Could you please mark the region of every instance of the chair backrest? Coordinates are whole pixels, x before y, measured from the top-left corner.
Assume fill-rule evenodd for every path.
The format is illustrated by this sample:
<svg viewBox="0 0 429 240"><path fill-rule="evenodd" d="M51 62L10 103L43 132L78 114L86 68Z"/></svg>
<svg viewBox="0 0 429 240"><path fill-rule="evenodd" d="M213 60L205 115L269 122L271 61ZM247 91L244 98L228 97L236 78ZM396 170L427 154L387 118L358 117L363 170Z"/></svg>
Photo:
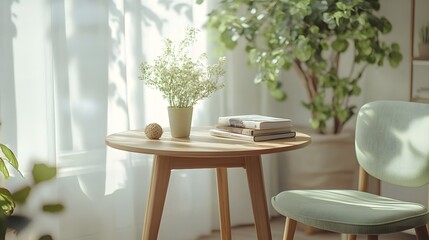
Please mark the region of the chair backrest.
<svg viewBox="0 0 429 240"><path fill-rule="evenodd" d="M409 102L393 101L376 101L365 104L360 110L357 117L355 143L356 154L359 165L371 175L378 178L383 181L402 186L413 187L421 186L429 182L429 104Z"/></svg>

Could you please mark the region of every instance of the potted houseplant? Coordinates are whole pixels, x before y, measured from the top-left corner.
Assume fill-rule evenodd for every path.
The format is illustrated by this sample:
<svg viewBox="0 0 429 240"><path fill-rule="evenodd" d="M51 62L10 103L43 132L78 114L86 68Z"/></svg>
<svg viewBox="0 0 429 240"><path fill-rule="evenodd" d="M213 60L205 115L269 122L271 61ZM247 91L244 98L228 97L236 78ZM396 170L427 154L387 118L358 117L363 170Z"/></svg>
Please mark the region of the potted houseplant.
<svg viewBox="0 0 429 240"><path fill-rule="evenodd" d="M168 110L171 133L172 137L189 137L193 107L199 100L206 98L213 93L224 86L220 79L225 73L223 69L223 65L225 61L224 57L219 58L218 62L212 65L207 65L207 55L204 53L195 59L191 57L193 44L196 42L196 36L198 29L191 27L187 27L185 38L176 45L169 39L165 39L164 44L163 53L155 59L154 64L143 63L140 68L141 72L139 79L144 81L146 85L160 91L164 99L168 100L169 105Z"/></svg>
<svg viewBox="0 0 429 240"><path fill-rule="evenodd" d="M429 59L429 24L420 29L420 38L419 49L419 53L420 57L427 59Z"/></svg>
<svg viewBox="0 0 429 240"><path fill-rule="evenodd" d="M282 70L295 70L307 93L303 106L310 111L310 125L318 134L312 134L312 144L301 151L286 152L286 159L281 162L281 187L306 189L313 188L354 188L357 166L354 154L354 137L352 132L343 131L345 124L349 122L357 110L351 98L361 95L360 79L368 65L382 66L386 61L394 68L403 60L398 43L386 43L381 36L392 31L392 26L388 19L377 14L380 4L378 0L284 0L260 1L223 0L208 16L207 27L219 33L219 39L225 49L234 49L240 40L244 44L250 64L256 66L258 70L254 82L265 85L276 100L284 100L288 97L283 89L287 89L280 74Z"/></svg>
<svg viewBox="0 0 429 240"><path fill-rule="evenodd" d="M402 59L398 43L389 44L380 39L381 35L389 33L392 28L391 24L385 17L381 17L376 14L380 7L378 0L291 0L257 1L225 0L220 3L219 8L214 10L209 14L207 26L219 31L220 40L226 48L231 49L235 48L240 38L244 41L250 63L257 66L259 70L255 78L255 83L265 83L273 97L279 100L286 100L286 94L282 89L282 81L279 76L280 70L288 70L292 68L296 71L306 89L308 97L303 106L311 112L311 126L321 133L331 132L335 134L340 133L345 125L353 116L357 108L350 99L361 94L359 81L368 64L382 66L386 60L394 67L398 66ZM347 74L340 74L340 69L345 67L340 60L343 55L353 58L352 65L347 67ZM328 123L331 119L333 126L329 130Z"/></svg>

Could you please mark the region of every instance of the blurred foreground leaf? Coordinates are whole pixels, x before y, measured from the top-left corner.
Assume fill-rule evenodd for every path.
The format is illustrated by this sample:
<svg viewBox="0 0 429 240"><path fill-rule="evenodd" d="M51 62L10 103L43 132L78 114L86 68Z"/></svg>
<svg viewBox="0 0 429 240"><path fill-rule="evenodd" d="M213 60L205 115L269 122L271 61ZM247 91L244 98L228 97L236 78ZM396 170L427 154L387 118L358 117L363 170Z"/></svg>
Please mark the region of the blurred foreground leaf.
<svg viewBox="0 0 429 240"><path fill-rule="evenodd" d="M22 189L17 191L12 194L14 201L19 204L25 204L26 201L31 191L31 187L29 186L27 186Z"/></svg>
<svg viewBox="0 0 429 240"><path fill-rule="evenodd" d="M53 240L53 239L51 235L44 235L40 237L39 240Z"/></svg>
<svg viewBox="0 0 429 240"><path fill-rule="evenodd" d="M32 173L35 184L41 183L41 182L50 180L56 176L56 168L54 167L49 167L48 165L44 164L35 164L33 168Z"/></svg>
<svg viewBox="0 0 429 240"><path fill-rule="evenodd" d="M3 188L0 188L0 205L2 214L7 215L8 215L12 214L15 207L16 206L11 193L7 189Z"/></svg>
<svg viewBox="0 0 429 240"><path fill-rule="evenodd" d="M7 228L12 230L16 232L17 234L21 231L26 227L28 226L31 221L31 219L25 216L19 215L13 215L7 217Z"/></svg>
<svg viewBox="0 0 429 240"><path fill-rule="evenodd" d="M60 212L64 210L64 206L62 204L56 203L58 204L48 204L42 205L44 206L42 208L44 212L55 213L56 213Z"/></svg>

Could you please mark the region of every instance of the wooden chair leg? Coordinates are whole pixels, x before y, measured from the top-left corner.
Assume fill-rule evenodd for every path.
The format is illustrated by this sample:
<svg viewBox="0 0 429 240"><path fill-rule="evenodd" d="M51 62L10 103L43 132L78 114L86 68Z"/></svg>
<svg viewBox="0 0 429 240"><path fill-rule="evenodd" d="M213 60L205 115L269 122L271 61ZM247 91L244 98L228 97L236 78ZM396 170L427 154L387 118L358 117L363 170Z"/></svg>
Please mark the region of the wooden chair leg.
<svg viewBox="0 0 429 240"><path fill-rule="evenodd" d="M418 240L429 240L428 232L426 226L427 225L425 225L415 228L416 236Z"/></svg>
<svg viewBox="0 0 429 240"><path fill-rule="evenodd" d="M357 238L357 236L356 235L352 235L348 234L347 236L347 240L356 240Z"/></svg>
<svg viewBox="0 0 429 240"><path fill-rule="evenodd" d="M294 220L289 218L286 218L284 234L283 240L293 240L296 227L297 223L298 222Z"/></svg>
<svg viewBox="0 0 429 240"><path fill-rule="evenodd" d="M304 230L307 235L311 235L315 233L315 228L311 226L307 225L305 225L304 228Z"/></svg>
<svg viewBox="0 0 429 240"><path fill-rule="evenodd" d="M367 240L378 240L378 235L368 235L367 238Z"/></svg>

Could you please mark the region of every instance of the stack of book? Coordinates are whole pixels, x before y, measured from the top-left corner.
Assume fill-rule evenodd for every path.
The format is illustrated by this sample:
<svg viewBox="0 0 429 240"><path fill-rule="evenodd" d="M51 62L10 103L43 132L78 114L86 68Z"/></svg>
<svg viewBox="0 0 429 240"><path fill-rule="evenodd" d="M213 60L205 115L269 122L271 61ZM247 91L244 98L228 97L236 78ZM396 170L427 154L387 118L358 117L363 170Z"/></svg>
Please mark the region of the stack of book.
<svg viewBox="0 0 429 240"><path fill-rule="evenodd" d="M225 116L219 117L216 127L210 130L210 134L214 136L238 139L243 140L254 141L254 142L288 138L292 138L296 136L296 132L292 130L292 122L290 119L259 115L238 115L236 116Z"/></svg>

